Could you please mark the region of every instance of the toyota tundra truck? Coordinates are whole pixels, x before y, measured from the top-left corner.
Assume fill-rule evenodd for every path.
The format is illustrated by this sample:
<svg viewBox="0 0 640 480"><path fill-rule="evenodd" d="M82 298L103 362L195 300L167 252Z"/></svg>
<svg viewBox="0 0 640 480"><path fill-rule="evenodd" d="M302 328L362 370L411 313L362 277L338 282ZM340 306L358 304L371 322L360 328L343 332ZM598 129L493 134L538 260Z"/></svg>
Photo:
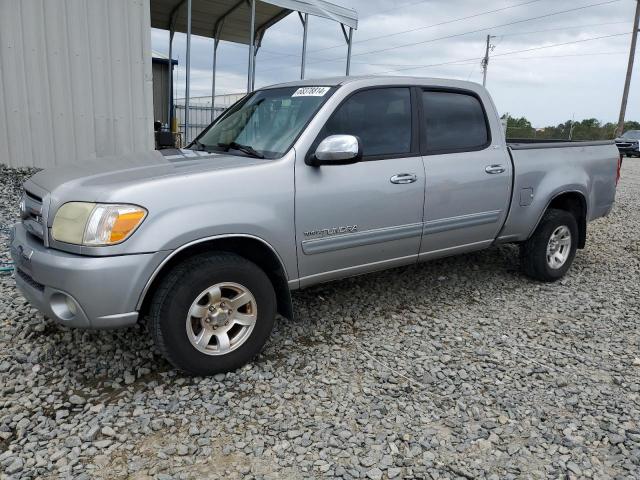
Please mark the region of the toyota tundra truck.
<svg viewBox="0 0 640 480"><path fill-rule="evenodd" d="M371 76L300 81L267 87L251 92L214 121L187 148L126 155L41 171L26 181L20 207L22 220L14 226L11 244L17 286L32 305L59 324L82 328L113 328L131 326L144 317L160 351L176 367L195 376L235 370L256 356L268 339L277 313L292 319L291 291L336 279L511 243L520 245L522 272L537 281L554 282L566 274L578 250L585 247L588 222L608 214L614 203L621 159L613 142L507 143L496 108L486 89L474 83L438 79Z"/></svg>

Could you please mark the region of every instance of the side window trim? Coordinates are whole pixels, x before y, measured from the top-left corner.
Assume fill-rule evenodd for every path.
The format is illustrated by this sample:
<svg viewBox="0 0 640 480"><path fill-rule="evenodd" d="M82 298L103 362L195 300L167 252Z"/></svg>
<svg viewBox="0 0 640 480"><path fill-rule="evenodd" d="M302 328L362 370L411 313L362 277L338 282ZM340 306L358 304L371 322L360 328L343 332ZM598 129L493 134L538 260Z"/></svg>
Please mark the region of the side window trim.
<svg viewBox="0 0 640 480"><path fill-rule="evenodd" d="M416 90L414 85L400 84L390 84L390 85L363 87L352 92L343 99L335 108L320 130L319 134L311 145L307 154L307 158L312 155L319 144L324 138L323 131L326 125L332 118L335 113L348 101L355 95L364 91L394 88L405 88L409 91L410 97L411 119L411 129L410 152L393 154L366 155L362 158L361 162L404 158L421 157L420 138L420 123L419 119L418 106L421 102L421 98Z"/></svg>
<svg viewBox="0 0 640 480"><path fill-rule="evenodd" d="M439 155L455 153L473 152L485 150L491 146L492 142L492 133L488 115L484 103L478 94L470 90L448 87L417 87L419 92L418 107L420 115L420 125L419 129L420 145L420 149L421 155L426 156ZM426 130L426 115L429 113L424 111L422 95L423 92L441 92L459 94L471 96L479 102L483 115L485 123L485 127L487 132L487 143L476 147L470 148L465 147L448 149L432 150L428 149L428 142Z"/></svg>

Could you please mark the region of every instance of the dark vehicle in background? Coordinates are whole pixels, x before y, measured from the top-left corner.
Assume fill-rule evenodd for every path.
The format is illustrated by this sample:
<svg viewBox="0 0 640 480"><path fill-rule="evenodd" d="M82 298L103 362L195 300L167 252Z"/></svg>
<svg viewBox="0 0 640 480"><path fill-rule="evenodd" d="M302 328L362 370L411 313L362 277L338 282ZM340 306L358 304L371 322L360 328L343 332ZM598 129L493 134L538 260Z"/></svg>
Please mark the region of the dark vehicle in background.
<svg viewBox="0 0 640 480"><path fill-rule="evenodd" d="M615 139L616 146L621 154L629 157L636 156L640 157L640 150L639 146L640 140L640 130L632 130L625 132L622 136Z"/></svg>

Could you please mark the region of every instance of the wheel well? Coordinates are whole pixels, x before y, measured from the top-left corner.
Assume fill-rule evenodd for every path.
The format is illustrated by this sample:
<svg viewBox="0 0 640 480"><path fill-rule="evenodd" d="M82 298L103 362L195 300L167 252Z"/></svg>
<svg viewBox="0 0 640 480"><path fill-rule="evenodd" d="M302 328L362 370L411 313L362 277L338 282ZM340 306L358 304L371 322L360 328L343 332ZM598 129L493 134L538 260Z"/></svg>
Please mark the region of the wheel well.
<svg viewBox="0 0 640 480"><path fill-rule="evenodd" d="M554 197L548 208L563 210L567 211L573 214L576 219L578 226L579 237L578 240L578 248L583 249L586 243L586 238L587 220L586 222L587 212L586 201L583 195L577 192L567 192Z"/></svg>
<svg viewBox="0 0 640 480"><path fill-rule="evenodd" d="M287 318L293 319L293 310L290 292L285 271L277 255L271 248L261 241L250 237L231 237L227 238L214 239L197 243L178 252L162 267L150 284L143 299L140 310L140 318L147 315L152 295L151 294L173 267L188 258L201 253L216 251L222 251L236 254L254 263L264 271L272 282L276 294L278 313Z"/></svg>

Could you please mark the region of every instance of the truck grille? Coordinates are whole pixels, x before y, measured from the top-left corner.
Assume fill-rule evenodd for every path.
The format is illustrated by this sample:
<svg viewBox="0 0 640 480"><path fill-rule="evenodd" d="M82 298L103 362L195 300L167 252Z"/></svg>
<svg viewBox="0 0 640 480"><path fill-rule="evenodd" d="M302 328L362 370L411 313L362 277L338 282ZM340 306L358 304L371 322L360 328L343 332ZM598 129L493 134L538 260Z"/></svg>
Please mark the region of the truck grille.
<svg viewBox="0 0 640 480"><path fill-rule="evenodd" d="M42 198L31 192L25 190L21 201L20 210L23 225L27 231L44 242L45 238L46 228L43 215L44 213Z"/></svg>

